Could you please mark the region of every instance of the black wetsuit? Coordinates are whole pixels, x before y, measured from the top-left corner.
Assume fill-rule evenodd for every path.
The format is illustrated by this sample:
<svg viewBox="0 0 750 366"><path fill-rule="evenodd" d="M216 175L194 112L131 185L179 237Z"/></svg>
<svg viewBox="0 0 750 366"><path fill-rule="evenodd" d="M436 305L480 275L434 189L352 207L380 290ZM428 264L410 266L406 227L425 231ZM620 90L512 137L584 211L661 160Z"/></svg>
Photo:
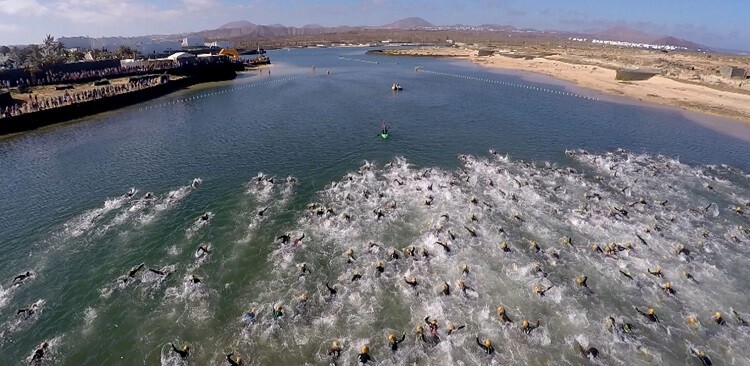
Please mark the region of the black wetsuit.
<svg viewBox="0 0 750 366"><path fill-rule="evenodd" d="M28 271L26 272L18 275L13 278L12 282L14 283L17 281L21 282L32 275L30 271Z"/></svg>
<svg viewBox="0 0 750 366"><path fill-rule="evenodd" d="M484 345L479 339L480 338L476 338L476 341L478 345L482 348L487 355L492 355L494 352L495 351L493 346L492 345L488 346Z"/></svg>
<svg viewBox="0 0 750 366"><path fill-rule="evenodd" d="M331 298L335 297L337 293L337 290L329 285L327 282L325 285L329 292Z"/></svg>
<svg viewBox="0 0 750 366"><path fill-rule="evenodd" d="M653 322L659 322L658 317L654 314L647 314L647 313L642 311L637 308L635 308L635 310L648 319Z"/></svg>
<svg viewBox="0 0 750 366"><path fill-rule="evenodd" d="M173 351L183 358L187 357L189 355L189 351L185 350L182 350L175 347L174 344L171 344L172 351Z"/></svg>
<svg viewBox="0 0 750 366"><path fill-rule="evenodd" d="M44 358L45 352L48 346L49 345L45 342L40 348L36 349L34 353L30 362L30 365L41 365L42 363L42 359Z"/></svg>
<svg viewBox="0 0 750 366"><path fill-rule="evenodd" d="M389 345L392 351L397 351L398 349L398 344L404 341L405 337L405 335L404 333L400 339L394 339L394 340L389 342Z"/></svg>
<svg viewBox="0 0 750 366"><path fill-rule="evenodd" d="M371 356L367 353L360 353L358 356L358 362L362 364L366 364L371 360Z"/></svg>

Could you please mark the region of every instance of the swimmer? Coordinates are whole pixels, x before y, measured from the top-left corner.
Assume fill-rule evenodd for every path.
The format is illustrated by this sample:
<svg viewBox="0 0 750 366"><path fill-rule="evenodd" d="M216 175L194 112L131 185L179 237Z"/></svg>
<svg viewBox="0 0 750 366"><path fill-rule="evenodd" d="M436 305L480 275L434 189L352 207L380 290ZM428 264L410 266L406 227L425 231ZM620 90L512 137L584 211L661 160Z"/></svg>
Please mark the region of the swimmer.
<svg viewBox="0 0 750 366"><path fill-rule="evenodd" d="M189 276L188 281L194 284L196 284L201 283L201 279L195 275L190 275L190 278Z"/></svg>
<svg viewBox="0 0 750 366"><path fill-rule="evenodd" d="M297 265L300 271L299 273L299 277L302 277L309 273L311 273L310 272L305 261Z"/></svg>
<svg viewBox="0 0 750 366"><path fill-rule="evenodd" d="M387 338L388 338L389 345L391 349L391 351L397 351L398 349L398 344L404 341L406 334L403 334L401 338L397 339L395 334L389 334Z"/></svg>
<svg viewBox="0 0 750 366"><path fill-rule="evenodd" d="M450 288L449 284L446 283L448 282L444 282L441 286L439 292L441 295L445 296L449 296L450 294Z"/></svg>
<svg viewBox="0 0 750 366"><path fill-rule="evenodd" d="M667 295L675 295L675 291L674 290L671 286L671 283L667 281L660 287L662 287L662 291Z"/></svg>
<svg viewBox="0 0 750 366"><path fill-rule="evenodd" d="M35 303L28 307L29 308L24 308L18 309L16 315L23 314L24 314L24 320L28 319L35 314L37 309L38 309L38 305L39 304Z"/></svg>
<svg viewBox="0 0 750 366"><path fill-rule="evenodd" d="M417 337L417 340L420 340L425 343L427 342L426 338L424 334L424 330L422 326L420 325L418 325L415 329L415 333Z"/></svg>
<svg viewBox="0 0 750 366"><path fill-rule="evenodd" d="M34 275L33 274L31 271L25 271L27 272L18 275L13 278L12 283L13 284L18 283L16 282L21 283L26 279Z"/></svg>
<svg viewBox="0 0 750 366"><path fill-rule="evenodd" d="M510 249L507 243L508 242L504 242L500 243L500 249L504 252L510 252Z"/></svg>
<svg viewBox="0 0 750 366"><path fill-rule="evenodd" d="M663 277L662 270L658 265L654 270L651 269L647 269L648 273L658 277Z"/></svg>
<svg viewBox="0 0 750 366"><path fill-rule="evenodd" d="M303 234L299 237L294 239L293 241L293 245L296 245L300 243L305 237L305 233L301 233Z"/></svg>
<svg viewBox="0 0 750 366"><path fill-rule="evenodd" d="M166 273L158 269L149 268L149 271L156 274L161 276L165 276L166 274Z"/></svg>
<svg viewBox="0 0 750 366"><path fill-rule="evenodd" d="M257 317L257 309L258 308L254 307L253 308L244 314L243 320L246 325L254 324Z"/></svg>
<svg viewBox="0 0 750 366"><path fill-rule="evenodd" d="M360 349L360 353L358 355L358 362L361 364L366 364L373 359L371 357L369 354L369 348L366 344Z"/></svg>
<svg viewBox="0 0 750 366"><path fill-rule="evenodd" d="M451 251L450 247L446 244L442 242L438 241L436 241L436 244L440 245L444 250L446 253L450 253Z"/></svg>
<svg viewBox="0 0 750 366"><path fill-rule="evenodd" d="M383 263L379 260L375 262L374 266L377 272L379 273L383 273L385 269Z"/></svg>
<svg viewBox="0 0 750 366"><path fill-rule="evenodd" d="M390 248L389 251L388 255L391 260L394 260L399 259L399 255L396 249L394 248Z"/></svg>
<svg viewBox="0 0 750 366"><path fill-rule="evenodd" d="M355 271L352 276L351 281L352 282L354 282L361 279L362 277L362 275L357 271Z"/></svg>
<svg viewBox="0 0 750 366"><path fill-rule="evenodd" d="M447 328L447 334L450 335L454 332L462 329L465 328L466 325L456 326L452 323L448 323Z"/></svg>
<svg viewBox="0 0 750 366"><path fill-rule="evenodd" d="M690 251L688 249L687 250L683 244L678 244L676 248L676 253L677 255L684 254L685 256L689 256L690 255Z"/></svg>
<svg viewBox="0 0 750 366"><path fill-rule="evenodd" d="M721 312L717 311L713 314L713 316L712 317L715 323L719 325L725 325L726 323Z"/></svg>
<svg viewBox="0 0 750 366"><path fill-rule="evenodd" d="M273 308L273 310L272 314L273 320L278 320L282 317L284 316L283 309L283 308L280 304L276 304Z"/></svg>
<svg viewBox="0 0 750 366"><path fill-rule="evenodd" d="M490 339L485 339L482 343L477 335L476 340L477 344L480 346L487 355L491 355L495 352L494 348Z"/></svg>
<svg viewBox="0 0 750 366"><path fill-rule="evenodd" d="M40 365L49 346L48 341L47 343L46 341L41 344L39 348L37 348L32 356L30 363L31 364L36 365Z"/></svg>
<svg viewBox="0 0 750 366"><path fill-rule="evenodd" d="M281 243L284 244L288 243L291 239L291 236L287 233L288 234L283 234L277 237L276 240L281 240Z"/></svg>
<svg viewBox="0 0 750 366"><path fill-rule="evenodd" d="M500 319L502 321L506 324L514 322L507 316L506 311L506 310L503 306L499 306L496 311L497 315Z"/></svg>
<svg viewBox="0 0 750 366"><path fill-rule="evenodd" d="M597 244L592 244L592 250L597 253L603 253L603 251L599 245Z"/></svg>
<svg viewBox="0 0 750 366"><path fill-rule="evenodd" d="M402 253L403 252L405 256L414 256L415 252L414 248L411 246L407 246L402 249Z"/></svg>
<svg viewBox="0 0 750 366"><path fill-rule="evenodd" d="M265 207L263 208L257 212L257 216L261 217L264 216L266 212L269 208L270 207Z"/></svg>
<svg viewBox="0 0 750 366"><path fill-rule="evenodd" d="M373 214L374 212L376 216L376 220L379 221L380 219L385 217L383 210L379 209L377 210L373 210Z"/></svg>
<svg viewBox="0 0 750 366"><path fill-rule="evenodd" d="M450 229L448 230L447 231L451 240L455 240L456 238L456 236Z"/></svg>
<svg viewBox="0 0 750 366"><path fill-rule="evenodd" d="M583 275L580 275L575 278L575 283L579 286L586 288L588 288L587 283L587 276Z"/></svg>
<svg viewBox="0 0 750 366"><path fill-rule="evenodd" d="M469 269L467 265L465 264L461 264L459 267L460 270L462 275L468 275L469 273Z"/></svg>
<svg viewBox="0 0 750 366"><path fill-rule="evenodd" d="M232 366L241 366L243 363L243 361L241 357L237 357L235 361L232 357L234 354L234 352L233 352L226 355L226 359L229 363Z"/></svg>
<svg viewBox="0 0 750 366"><path fill-rule="evenodd" d="M477 237L477 234L475 229L465 226L464 227L469 233L472 237Z"/></svg>
<svg viewBox="0 0 750 366"><path fill-rule="evenodd" d="M633 279L632 275L628 272L621 270L618 271L624 276L627 277L627 278L632 280Z"/></svg>
<svg viewBox="0 0 750 366"><path fill-rule="evenodd" d="M354 256L354 252L353 248L349 248L346 252L347 259L347 263L352 263L357 260L356 259Z"/></svg>
<svg viewBox="0 0 750 366"><path fill-rule="evenodd" d="M687 279L692 282L696 284L698 284L698 282L690 273L686 271L682 271L682 275Z"/></svg>
<svg viewBox="0 0 750 366"><path fill-rule="evenodd" d="M210 217L210 214L208 213L206 213L204 214L200 217L201 222L202 221L208 221Z"/></svg>
<svg viewBox="0 0 750 366"><path fill-rule="evenodd" d="M659 322L658 318L655 314L655 313L654 309L650 307L644 312L640 310L636 307L634 307L635 310L642 315L652 322Z"/></svg>
<svg viewBox="0 0 750 366"><path fill-rule="evenodd" d="M750 326L750 324L741 317L740 314L733 309L731 310L734 315L740 326Z"/></svg>
<svg viewBox="0 0 750 366"><path fill-rule="evenodd" d="M537 242L535 241L531 241L529 247L531 250L538 253L541 249Z"/></svg>
<svg viewBox="0 0 750 366"><path fill-rule="evenodd" d="M415 288L418 284L416 277L412 277L410 278L404 278L405 282L413 288Z"/></svg>
<svg viewBox="0 0 750 366"><path fill-rule="evenodd" d="M578 344L578 347L581 355L585 358L595 358L597 357L599 353L598 349L594 348L595 347L584 348L582 345Z"/></svg>
<svg viewBox="0 0 750 366"><path fill-rule="evenodd" d="M523 320L522 322L521 329L524 333L529 334L535 329L539 327L541 325L541 321L537 320L535 325L531 325L528 320Z"/></svg>
<svg viewBox="0 0 750 366"><path fill-rule="evenodd" d="M713 366L712 362L705 353L705 352L701 350L697 350L693 348L690 349L692 355L696 356L702 363L705 366Z"/></svg>
<svg viewBox="0 0 750 366"><path fill-rule="evenodd" d="M195 253L196 258L199 258L203 256L211 253L208 247L208 245L202 244L204 245L199 245Z"/></svg>
<svg viewBox="0 0 750 366"><path fill-rule="evenodd" d="M423 258L427 259L429 258L429 254L428 250L424 247L421 247L419 251L419 252Z"/></svg>
<svg viewBox="0 0 750 366"><path fill-rule="evenodd" d="M433 319L432 320L428 319L431 317L427 316L424 320L428 325L430 330L431 335L435 338L439 337L438 336L438 324L437 320Z"/></svg>
<svg viewBox="0 0 750 366"><path fill-rule="evenodd" d="M539 284L535 284L532 289L533 289L533 292L537 294L541 297L545 296L545 293L554 287L554 285L552 285L543 290L542 286Z"/></svg>
<svg viewBox="0 0 750 366"><path fill-rule="evenodd" d="M328 283L325 283L325 285L329 292L329 300L334 299L337 293L337 288L335 284L332 288Z"/></svg>
<svg viewBox="0 0 750 366"><path fill-rule="evenodd" d="M462 292L463 293L466 295L467 295L467 291L470 290L476 292L473 288L466 285L464 281L465 280L458 280L457 283L457 285Z"/></svg>
<svg viewBox="0 0 750 366"><path fill-rule="evenodd" d="M341 351L341 347L338 341L333 341L330 347L327 352L327 354L331 359L332 363L336 363L336 362L340 356Z"/></svg>
<svg viewBox="0 0 750 366"><path fill-rule="evenodd" d="M189 345L186 345L180 349L176 347L173 343L170 343L172 351L176 353L182 358L188 357L189 355L189 349L190 349Z"/></svg>

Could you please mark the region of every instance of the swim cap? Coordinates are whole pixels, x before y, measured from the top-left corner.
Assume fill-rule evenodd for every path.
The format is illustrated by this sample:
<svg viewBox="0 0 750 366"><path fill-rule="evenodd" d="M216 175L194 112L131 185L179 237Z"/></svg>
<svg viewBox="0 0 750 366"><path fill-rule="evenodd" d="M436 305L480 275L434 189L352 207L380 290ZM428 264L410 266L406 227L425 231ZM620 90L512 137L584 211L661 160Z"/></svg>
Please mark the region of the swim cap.
<svg viewBox="0 0 750 366"><path fill-rule="evenodd" d="M489 339L485 339L484 344L486 347L490 347L491 345L491 340Z"/></svg>
<svg viewBox="0 0 750 366"><path fill-rule="evenodd" d="M654 309L649 307L646 312L647 315L653 315L655 313Z"/></svg>
<svg viewBox="0 0 750 366"><path fill-rule="evenodd" d="M364 354L368 353L369 351L369 347L366 345L361 348L361 353Z"/></svg>
<svg viewBox="0 0 750 366"><path fill-rule="evenodd" d="M392 342L396 340L396 336L393 334L389 334L388 337L387 337L390 342Z"/></svg>
<svg viewBox="0 0 750 366"><path fill-rule="evenodd" d="M504 314L506 313L506 309L502 306L499 306L497 309L497 313L500 314Z"/></svg>
<svg viewBox="0 0 750 366"><path fill-rule="evenodd" d="M529 327L529 321L527 320L523 320L522 325L523 328L525 328Z"/></svg>

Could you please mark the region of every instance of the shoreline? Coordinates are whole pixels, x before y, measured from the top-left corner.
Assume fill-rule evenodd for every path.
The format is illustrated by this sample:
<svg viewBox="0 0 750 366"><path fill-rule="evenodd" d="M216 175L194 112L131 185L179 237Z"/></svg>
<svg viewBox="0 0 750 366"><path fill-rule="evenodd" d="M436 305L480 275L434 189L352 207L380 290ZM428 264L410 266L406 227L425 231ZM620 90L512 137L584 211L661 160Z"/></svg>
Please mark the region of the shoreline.
<svg viewBox="0 0 750 366"><path fill-rule="evenodd" d="M101 98L66 104L52 108L29 112L0 119L0 139L6 138L34 130L93 116L98 114L110 112L158 98L197 85L214 82L236 79L237 73L223 66L213 66L200 72L183 73L182 75L170 75L177 77L167 82L138 90L113 95Z"/></svg>
<svg viewBox="0 0 750 366"><path fill-rule="evenodd" d="M490 56L477 56L477 51L469 49L445 48L415 48L411 49L385 50L376 54L391 56L429 57L450 58L469 61L474 64L492 69L527 72L546 76L574 84L579 87L618 97L624 97L635 101L676 108L683 111L696 112L714 117L720 117L740 122L750 127L750 92L719 90L708 86L680 81L659 75L643 81L620 81L615 79L616 70L592 63L571 63L552 56L519 57L515 55L497 54Z"/></svg>

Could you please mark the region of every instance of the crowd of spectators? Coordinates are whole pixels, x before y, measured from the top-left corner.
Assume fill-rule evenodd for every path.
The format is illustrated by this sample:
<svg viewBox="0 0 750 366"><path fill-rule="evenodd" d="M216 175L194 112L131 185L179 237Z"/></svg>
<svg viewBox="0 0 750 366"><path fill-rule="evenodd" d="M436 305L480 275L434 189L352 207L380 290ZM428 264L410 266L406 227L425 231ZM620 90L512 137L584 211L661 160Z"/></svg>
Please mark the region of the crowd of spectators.
<svg viewBox="0 0 750 366"><path fill-rule="evenodd" d="M56 72L48 71L42 76L32 80L31 78L22 78L13 81L7 80L0 80L0 86L8 87L22 85L33 86L48 85L66 83L74 83L83 80L90 80L98 78L114 78L127 75L165 71L174 67L174 63L170 60L149 62L145 65L113 67L104 69L69 72Z"/></svg>
<svg viewBox="0 0 750 366"><path fill-rule="evenodd" d="M50 109L72 104L90 101L143 89L161 84L166 80L160 77L155 77L151 78L143 78L124 84L109 85L84 91L77 92L70 90L66 90L64 94L48 98L39 98L38 95L32 95L28 102L0 108L0 119L38 111Z"/></svg>

